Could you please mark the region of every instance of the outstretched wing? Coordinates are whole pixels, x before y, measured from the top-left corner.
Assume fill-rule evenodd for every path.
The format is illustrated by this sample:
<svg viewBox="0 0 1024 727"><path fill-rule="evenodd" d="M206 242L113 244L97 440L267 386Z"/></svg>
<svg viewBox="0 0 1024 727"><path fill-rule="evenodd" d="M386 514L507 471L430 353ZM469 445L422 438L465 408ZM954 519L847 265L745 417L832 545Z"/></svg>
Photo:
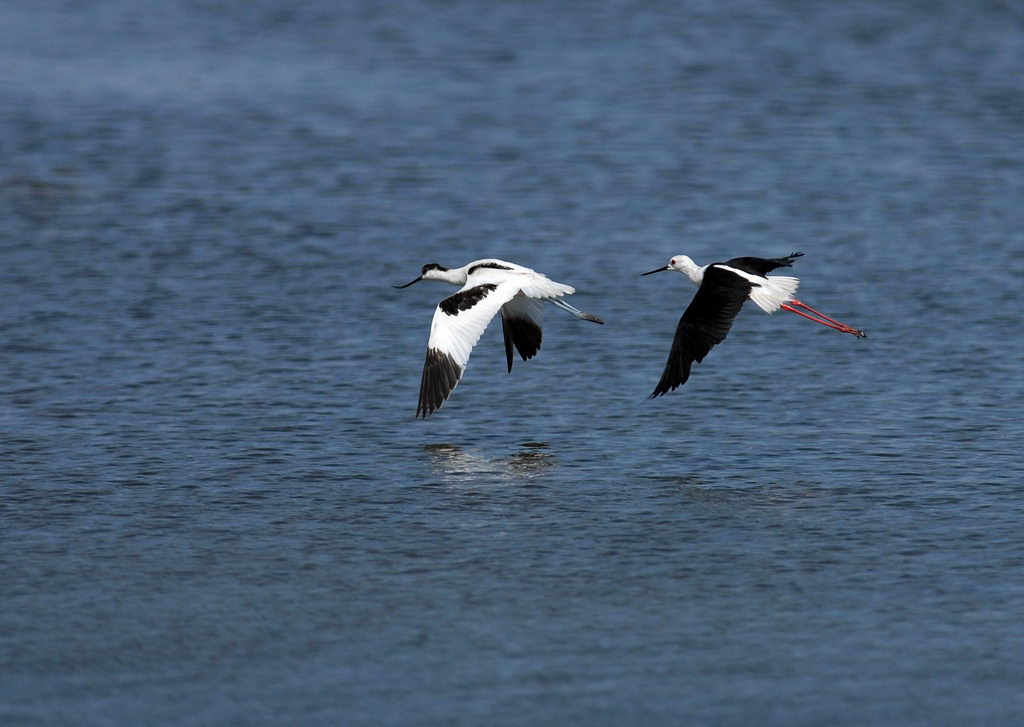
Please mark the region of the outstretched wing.
<svg viewBox="0 0 1024 727"><path fill-rule="evenodd" d="M543 306L539 300L518 294L501 307L502 324L508 371L511 372L513 361L513 345L525 362L536 355L541 345L542 338Z"/></svg>
<svg viewBox="0 0 1024 727"><path fill-rule="evenodd" d="M471 280L461 290L440 302L434 313L421 382L417 416L424 418L440 408L460 380L473 348L491 320L501 307L515 296L519 288L515 283L481 283Z"/></svg>
<svg viewBox="0 0 1024 727"><path fill-rule="evenodd" d="M744 257L734 258L723 264L745 271L745 272L761 276L766 276L769 272L782 267L791 267L796 258L805 255L801 252L795 252L790 255L785 257L771 259L767 259L754 257Z"/></svg>
<svg viewBox="0 0 1024 727"><path fill-rule="evenodd" d="M689 377L692 363L702 361L714 345L721 343L727 336L734 320L751 291L751 283L735 274L712 265L707 268L700 287L678 323L670 353L660 380L649 398L655 398L675 389L686 382Z"/></svg>

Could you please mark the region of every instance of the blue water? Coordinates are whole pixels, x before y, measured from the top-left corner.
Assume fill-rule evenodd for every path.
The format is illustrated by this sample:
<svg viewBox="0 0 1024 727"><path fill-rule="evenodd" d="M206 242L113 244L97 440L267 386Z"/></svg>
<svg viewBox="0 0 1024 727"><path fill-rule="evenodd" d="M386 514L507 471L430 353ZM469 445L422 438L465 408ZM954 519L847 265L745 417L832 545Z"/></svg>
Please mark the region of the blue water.
<svg viewBox="0 0 1024 727"><path fill-rule="evenodd" d="M3 725L643 725L1018 725L1024 722L1024 372L1019 334L1024 266L1024 11L1015 3L602 2L160 3L50 1L0 7L0 715ZM398 291L428 261L455 267L485 255L511 259L578 287L572 303L608 321L600 328L550 310L541 355L506 375L499 326L486 332L450 402L427 422L413 419L432 308L454 289L429 282ZM869 333L866 341L751 306L680 391L648 402L692 287L681 275L638 276L682 252L701 262L800 251L801 299Z"/></svg>

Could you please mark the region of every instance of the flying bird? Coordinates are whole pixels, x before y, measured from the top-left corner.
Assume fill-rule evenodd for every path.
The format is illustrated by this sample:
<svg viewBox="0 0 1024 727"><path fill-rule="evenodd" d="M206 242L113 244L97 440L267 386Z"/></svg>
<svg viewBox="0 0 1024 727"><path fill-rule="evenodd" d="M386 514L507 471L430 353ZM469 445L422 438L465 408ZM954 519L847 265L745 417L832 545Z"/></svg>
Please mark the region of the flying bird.
<svg viewBox="0 0 1024 727"><path fill-rule="evenodd" d="M602 320L567 304L561 297L575 293L574 287L553 281L541 273L517 264L497 259L480 259L453 270L434 263L424 265L419 276L407 284L393 287L406 288L422 280L434 280L462 286L457 292L441 301L434 312L422 375L416 416L425 418L441 407L461 379L472 350L492 318L500 311L508 370L512 371L513 345L524 361L536 356L541 344L542 336L543 302L550 303L579 319L604 324Z"/></svg>
<svg viewBox="0 0 1024 727"><path fill-rule="evenodd" d="M693 361L700 363L713 347L724 340L743 304L748 298L768 314L782 308L838 331L866 339L866 333L830 318L793 297L799 284L798 278L787 276L768 276L769 272L782 267L789 267L802 252L795 252L788 256L772 259L741 257L700 266L686 255L677 255L671 258L668 265L642 274L646 275L675 269L700 287L679 320L670 352L659 383L648 398L654 398L676 389L688 380Z"/></svg>

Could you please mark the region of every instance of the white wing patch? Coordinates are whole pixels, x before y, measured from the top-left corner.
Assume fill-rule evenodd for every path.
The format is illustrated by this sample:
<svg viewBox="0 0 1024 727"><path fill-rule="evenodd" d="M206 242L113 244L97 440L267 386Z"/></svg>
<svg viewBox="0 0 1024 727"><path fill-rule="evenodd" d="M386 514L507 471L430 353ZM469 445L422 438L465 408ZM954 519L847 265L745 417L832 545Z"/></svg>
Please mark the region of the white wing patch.
<svg viewBox="0 0 1024 727"><path fill-rule="evenodd" d="M501 307L512 299L518 291L518 285L513 281L497 284L482 284L475 280L470 280L457 293L441 302L436 309L432 321L428 347L448 354L460 368L465 368L473 348L476 344L491 320ZM482 286L492 287L471 305L459 310L452 301Z"/></svg>
<svg viewBox="0 0 1024 727"><path fill-rule="evenodd" d="M535 274L522 284L521 290L524 296L531 298L538 299L558 298L564 295L572 295L576 290L571 286L553 281L541 274Z"/></svg>
<svg viewBox="0 0 1024 727"><path fill-rule="evenodd" d="M767 276L759 287L754 287L749 296L752 301L767 313L772 313L780 308L782 304L792 299L799 285L799 278L788 276Z"/></svg>
<svg viewBox="0 0 1024 727"><path fill-rule="evenodd" d="M536 299L550 299L573 294L576 290L571 286L553 281L546 276L533 270L519 266L514 266L518 269L505 270L490 268L478 263L474 263L475 267L474 272L467 277L466 289L481 284L496 284L500 285L508 283L514 284L517 290L525 297ZM511 263L502 263L511 267Z"/></svg>
<svg viewBox="0 0 1024 727"><path fill-rule="evenodd" d="M792 299L799 285L799 279L791 276L761 276L753 274L725 265L715 265L719 268L726 270L751 282L753 287L748 297L765 312L772 313L780 308L782 304Z"/></svg>

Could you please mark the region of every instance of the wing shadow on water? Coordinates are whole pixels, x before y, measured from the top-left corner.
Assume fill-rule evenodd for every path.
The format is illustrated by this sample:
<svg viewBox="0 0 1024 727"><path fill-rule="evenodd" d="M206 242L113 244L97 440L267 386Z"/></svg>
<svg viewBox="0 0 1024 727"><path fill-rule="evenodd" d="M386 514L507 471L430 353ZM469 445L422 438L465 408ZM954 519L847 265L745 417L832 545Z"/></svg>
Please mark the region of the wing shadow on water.
<svg viewBox="0 0 1024 727"><path fill-rule="evenodd" d="M446 443L426 444L423 448L430 455L431 468L448 483L480 485L490 482L509 484L522 484L550 474L557 461L553 453L546 451L549 444L542 442L525 442L520 445L520 450L509 455L493 455L479 451L467 450L459 446Z"/></svg>

